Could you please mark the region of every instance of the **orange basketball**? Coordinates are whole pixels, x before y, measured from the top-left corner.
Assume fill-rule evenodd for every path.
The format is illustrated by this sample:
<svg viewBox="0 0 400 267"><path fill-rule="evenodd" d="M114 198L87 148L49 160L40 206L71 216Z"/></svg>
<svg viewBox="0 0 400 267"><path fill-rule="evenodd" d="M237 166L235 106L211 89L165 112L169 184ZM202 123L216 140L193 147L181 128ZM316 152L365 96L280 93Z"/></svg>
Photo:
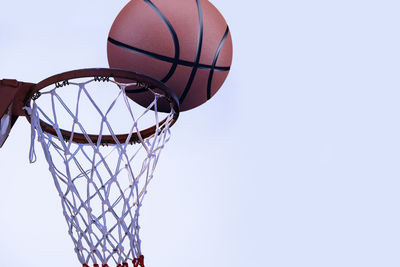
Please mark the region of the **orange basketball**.
<svg viewBox="0 0 400 267"><path fill-rule="evenodd" d="M214 95L222 85L228 74L232 60L232 42L230 32L225 20L216 8L208 0L132 0L124 7L115 20L110 31L107 44L108 60L110 67L138 72L155 78L167 84L176 94L180 101L181 111L192 109L204 103ZM128 96L143 106L147 106L149 101L146 96L142 94L140 90L127 90ZM168 107L161 106L158 110L167 111Z"/></svg>

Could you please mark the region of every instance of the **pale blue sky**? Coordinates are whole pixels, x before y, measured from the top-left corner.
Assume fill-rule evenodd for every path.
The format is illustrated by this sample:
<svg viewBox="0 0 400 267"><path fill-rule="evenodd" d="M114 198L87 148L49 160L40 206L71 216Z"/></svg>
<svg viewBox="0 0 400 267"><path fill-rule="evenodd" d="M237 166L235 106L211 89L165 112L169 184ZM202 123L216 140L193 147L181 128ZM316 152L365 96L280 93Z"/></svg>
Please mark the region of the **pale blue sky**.
<svg viewBox="0 0 400 267"><path fill-rule="evenodd" d="M183 114L173 129L172 139L162 156L143 208L142 237L147 267L338 267L389 267L400 266L400 189L400 128L398 123L400 116L400 49L398 1L242 1L212 0L230 24L234 46L234 59L230 75L218 94L210 101L197 109ZM77 68L106 67L106 39L112 20L127 1L60 1L39 0L35 1L2 1L0 21L0 77L36 82L50 75ZM2 266L61 267L80 266L74 253L56 192L43 155L39 152L39 163L28 164L30 129L26 119L20 119L0 154L2 170L0 192L0 257Z"/></svg>

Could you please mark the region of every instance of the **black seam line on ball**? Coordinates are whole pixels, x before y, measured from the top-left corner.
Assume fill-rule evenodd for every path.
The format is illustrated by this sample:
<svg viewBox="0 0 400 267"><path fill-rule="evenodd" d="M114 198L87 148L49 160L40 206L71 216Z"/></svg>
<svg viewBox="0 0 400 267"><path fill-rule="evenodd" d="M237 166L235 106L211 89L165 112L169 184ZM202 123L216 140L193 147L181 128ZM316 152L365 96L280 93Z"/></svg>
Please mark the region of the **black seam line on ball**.
<svg viewBox="0 0 400 267"><path fill-rule="evenodd" d="M207 88L207 99L208 101L211 97L211 90L212 82L214 71L215 66L217 61L223 45L229 33L229 27L227 26L226 30L222 39L218 47L213 61L212 68L210 71Z"/></svg>
<svg viewBox="0 0 400 267"><path fill-rule="evenodd" d="M176 33L172 25L171 24L158 8L149 0L145 0L145 1L155 12L161 19L167 27L172 37L174 44L175 55L173 64L167 74L161 81L165 83L169 80L175 71L177 67L178 63L177 62L179 58L180 52L180 48L178 38Z"/></svg>
<svg viewBox="0 0 400 267"><path fill-rule="evenodd" d="M185 66L192 67L196 64L195 63L188 61L171 58L171 57L164 56L144 50L137 48L128 45L118 41L110 37L108 37L108 41L113 44L117 46L131 51L151 57L159 60L171 63L175 63L175 62L179 65ZM217 66L213 69L216 71L229 71L231 67L223 67ZM198 69L204 69L209 70L213 67L210 65L202 64L198 64Z"/></svg>
<svg viewBox="0 0 400 267"><path fill-rule="evenodd" d="M196 73L197 72L201 54L202 49L203 35L203 31L204 25L202 10L199 0L196 0L198 11L199 26L198 37L197 50L194 65L191 72L188 82L179 100L181 104L182 104L187 95L194 80Z"/></svg>

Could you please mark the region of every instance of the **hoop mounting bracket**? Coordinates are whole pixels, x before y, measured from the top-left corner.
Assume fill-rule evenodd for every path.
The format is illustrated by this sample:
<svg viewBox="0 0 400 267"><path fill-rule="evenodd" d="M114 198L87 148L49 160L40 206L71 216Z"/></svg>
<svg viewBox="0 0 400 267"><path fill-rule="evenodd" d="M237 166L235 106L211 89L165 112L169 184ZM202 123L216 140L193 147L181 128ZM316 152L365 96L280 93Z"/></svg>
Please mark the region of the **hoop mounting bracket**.
<svg viewBox="0 0 400 267"><path fill-rule="evenodd" d="M1 148L7 138L10 131L13 126L17 120L19 116L24 116L25 114L23 108L25 105L25 100L29 92L29 91L33 89L34 85L33 83L28 83L20 82L16 80L8 79L0 80L0 140L0 146Z"/></svg>
<svg viewBox="0 0 400 267"><path fill-rule="evenodd" d="M8 79L0 80L0 116L4 115L11 104L13 105L12 112L12 116L24 116L25 112L23 111L24 103L26 97L35 84L31 83L20 82L16 80Z"/></svg>

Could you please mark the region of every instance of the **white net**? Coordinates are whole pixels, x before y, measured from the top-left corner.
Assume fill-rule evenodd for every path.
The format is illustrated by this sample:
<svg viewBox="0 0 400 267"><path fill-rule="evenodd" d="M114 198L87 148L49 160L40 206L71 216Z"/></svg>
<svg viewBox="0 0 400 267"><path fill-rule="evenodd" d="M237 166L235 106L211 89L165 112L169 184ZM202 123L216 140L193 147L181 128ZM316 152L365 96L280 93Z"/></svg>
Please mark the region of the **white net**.
<svg viewBox="0 0 400 267"><path fill-rule="evenodd" d="M91 266L144 266L141 248L139 217L143 199L146 194L148 185L152 178L160 153L170 136L170 127L174 112L164 115L166 120L160 120L160 115L157 111L157 102L164 96L154 92L154 101L146 108L138 108L126 94L124 89L135 84L124 84L112 81L101 83L96 79L91 78L85 81L68 82L43 91L38 99L32 101L31 108L26 108L31 117L32 133L32 142L30 158L33 163L36 159L34 144L36 136L41 144L58 193L60 197L64 215L68 226L68 232L73 241L78 259L84 267ZM142 138L140 131L142 123L146 126L146 120L155 124L155 134L148 138ZM87 144L76 143L72 140L76 132L85 135ZM40 120L52 126L56 134L52 135L43 130ZM101 138L106 135L112 136L115 144L104 146ZM118 140L116 132L117 127L120 130L128 130L125 140ZM107 89L102 96L100 86L106 84L113 86L114 90ZM100 137L95 142L89 135L92 130ZM62 129L72 133L69 139L64 135ZM131 136L138 134L136 143L132 143Z"/></svg>
<svg viewBox="0 0 400 267"><path fill-rule="evenodd" d="M6 140L11 129L11 124L12 110L12 106L11 104L8 108L6 113L1 117L0 122L0 148L2 147L5 141Z"/></svg>

